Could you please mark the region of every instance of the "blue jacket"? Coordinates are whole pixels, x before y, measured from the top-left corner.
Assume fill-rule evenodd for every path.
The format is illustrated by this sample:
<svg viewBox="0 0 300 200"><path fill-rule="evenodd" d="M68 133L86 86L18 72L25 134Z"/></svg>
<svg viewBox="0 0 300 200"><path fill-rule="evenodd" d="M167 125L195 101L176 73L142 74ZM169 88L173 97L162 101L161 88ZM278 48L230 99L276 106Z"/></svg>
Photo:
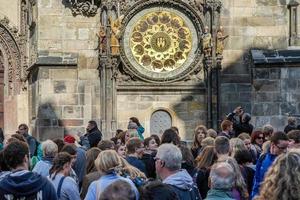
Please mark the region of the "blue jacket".
<svg viewBox="0 0 300 200"><path fill-rule="evenodd" d="M13 172L12 173L4 177L0 183L0 200L11 199L16 199L14 198L21 199L46 199L57 200L57 197L55 189L51 182L47 178L40 175L36 173L25 170Z"/></svg>
<svg viewBox="0 0 300 200"><path fill-rule="evenodd" d="M37 173L45 177L49 176L49 170L50 170L52 166L52 162L53 158L47 157L43 157L42 160L38 161L36 165L35 166L32 171Z"/></svg>
<svg viewBox="0 0 300 200"><path fill-rule="evenodd" d="M266 153L268 154L262 154L257 161L255 174L253 183L253 187L251 195L251 199L252 199L257 195L259 194L259 191L261 183L264 179L265 174L277 156L270 153Z"/></svg>
<svg viewBox="0 0 300 200"><path fill-rule="evenodd" d="M200 200L202 199L200 195L197 187L194 183L192 178L188 173L186 170L182 169L176 173L169 176L167 178L163 180L163 183L167 184L171 186L173 191L177 194L179 200Z"/></svg>
<svg viewBox="0 0 300 200"><path fill-rule="evenodd" d="M140 199L139 198L139 194L137 189L131 180L127 178L122 177L113 172L110 173L102 176L97 181L93 181L89 187L88 190L85 200L94 200L99 199L99 198L101 194L109 185L118 180L122 180L128 182L131 186L132 190L134 191L136 196L136 200Z"/></svg>
<svg viewBox="0 0 300 200"><path fill-rule="evenodd" d="M127 156L126 159L127 162L131 165L139 169L139 170L145 174L147 174L146 171L146 167L143 161L135 157L131 156Z"/></svg>

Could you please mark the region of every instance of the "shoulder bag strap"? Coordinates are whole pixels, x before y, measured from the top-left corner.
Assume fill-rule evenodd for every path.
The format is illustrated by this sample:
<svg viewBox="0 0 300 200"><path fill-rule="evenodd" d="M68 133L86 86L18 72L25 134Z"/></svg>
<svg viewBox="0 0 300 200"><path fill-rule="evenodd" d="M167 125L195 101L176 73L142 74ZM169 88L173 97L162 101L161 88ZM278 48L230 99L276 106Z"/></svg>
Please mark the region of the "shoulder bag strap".
<svg viewBox="0 0 300 200"><path fill-rule="evenodd" d="M64 176L60 179L57 190L57 195L58 199L60 199L61 191L62 184L65 178L65 176Z"/></svg>

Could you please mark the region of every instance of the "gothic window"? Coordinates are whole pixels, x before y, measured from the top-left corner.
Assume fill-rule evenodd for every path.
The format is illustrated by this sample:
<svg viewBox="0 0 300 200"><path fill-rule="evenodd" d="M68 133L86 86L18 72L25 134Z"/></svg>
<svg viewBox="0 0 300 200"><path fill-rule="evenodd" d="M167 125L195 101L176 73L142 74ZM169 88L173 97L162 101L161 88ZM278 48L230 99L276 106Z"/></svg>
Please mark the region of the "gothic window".
<svg viewBox="0 0 300 200"><path fill-rule="evenodd" d="M164 131L172 126L172 120L171 116L167 111L163 110L156 110L152 115L150 121L150 133L153 134L162 134Z"/></svg>
<svg viewBox="0 0 300 200"><path fill-rule="evenodd" d="M291 0L289 4L288 3L289 13L289 46L300 46L300 38L299 29L300 27L298 25L299 20L298 13L298 8L299 4L297 1L293 0Z"/></svg>

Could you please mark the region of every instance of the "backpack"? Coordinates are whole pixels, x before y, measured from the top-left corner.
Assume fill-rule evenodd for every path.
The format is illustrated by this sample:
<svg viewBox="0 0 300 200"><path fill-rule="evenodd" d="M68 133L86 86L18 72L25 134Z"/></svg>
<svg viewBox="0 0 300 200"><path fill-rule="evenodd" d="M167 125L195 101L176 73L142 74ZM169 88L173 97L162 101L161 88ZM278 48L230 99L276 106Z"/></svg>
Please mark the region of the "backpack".
<svg viewBox="0 0 300 200"><path fill-rule="evenodd" d="M196 184L193 184L191 188L187 190L182 189L174 185L173 185L167 184L172 187L173 191L177 194L178 198L178 199L183 200L202 200L201 196L197 187ZM188 195L187 193L188 191Z"/></svg>

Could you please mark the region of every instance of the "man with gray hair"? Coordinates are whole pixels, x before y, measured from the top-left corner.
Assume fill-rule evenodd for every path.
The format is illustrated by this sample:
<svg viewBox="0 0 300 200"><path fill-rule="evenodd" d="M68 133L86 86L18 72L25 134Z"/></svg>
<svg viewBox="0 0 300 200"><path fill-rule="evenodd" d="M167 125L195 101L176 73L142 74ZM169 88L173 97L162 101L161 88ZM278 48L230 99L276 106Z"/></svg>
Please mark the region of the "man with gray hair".
<svg viewBox="0 0 300 200"><path fill-rule="evenodd" d="M214 164L211 169L210 176L210 188L211 188L208 192L207 196L205 200L233 200L232 193L232 189L234 185L235 181L234 178L235 176L233 168L228 163L224 162L220 162L215 164Z"/></svg>
<svg viewBox="0 0 300 200"><path fill-rule="evenodd" d="M155 158L155 165L157 174L163 181L163 183L170 185L172 189L177 195L180 200L202 200L200 195L197 187L194 183L192 177L188 174L186 170L181 169L182 158L182 154L179 148L172 144L167 143L161 145L158 149L157 154Z"/></svg>

